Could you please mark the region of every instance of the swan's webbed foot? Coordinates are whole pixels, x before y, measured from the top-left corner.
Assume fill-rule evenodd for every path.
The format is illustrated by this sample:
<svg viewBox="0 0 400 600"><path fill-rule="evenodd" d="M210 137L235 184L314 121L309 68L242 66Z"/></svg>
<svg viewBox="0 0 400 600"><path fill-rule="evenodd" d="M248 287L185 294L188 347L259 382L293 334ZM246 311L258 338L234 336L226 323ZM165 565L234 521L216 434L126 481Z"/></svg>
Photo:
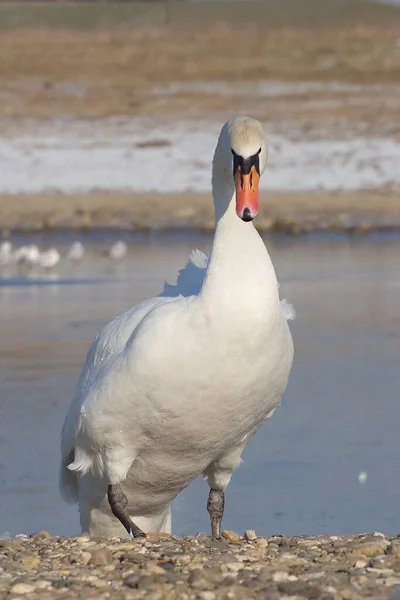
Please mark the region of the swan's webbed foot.
<svg viewBox="0 0 400 600"><path fill-rule="evenodd" d="M110 507L115 517L120 521L132 538L146 537L146 535L140 528L135 525L129 516L126 509L128 501L120 485L121 484L109 484L108 489L108 499Z"/></svg>
<svg viewBox="0 0 400 600"><path fill-rule="evenodd" d="M211 488L210 491L207 504L207 509L210 515L211 524L212 536L216 538L221 538L221 524L223 516L224 508L224 491L222 491Z"/></svg>

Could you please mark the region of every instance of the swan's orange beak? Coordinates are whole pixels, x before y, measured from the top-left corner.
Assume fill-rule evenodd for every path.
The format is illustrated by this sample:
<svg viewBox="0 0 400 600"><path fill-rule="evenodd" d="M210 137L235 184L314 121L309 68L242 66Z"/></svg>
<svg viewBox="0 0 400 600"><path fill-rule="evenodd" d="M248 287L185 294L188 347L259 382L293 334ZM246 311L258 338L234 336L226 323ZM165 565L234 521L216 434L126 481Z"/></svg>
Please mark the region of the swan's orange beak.
<svg viewBox="0 0 400 600"><path fill-rule="evenodd" d="M236 211L238 216L244 221L250 221L254 219L258 212L259 179L260 177L255 165L252 165L248 173L244 173L241 165L239 164L236 169L234 174L234 178L236 190Z"/></svg>

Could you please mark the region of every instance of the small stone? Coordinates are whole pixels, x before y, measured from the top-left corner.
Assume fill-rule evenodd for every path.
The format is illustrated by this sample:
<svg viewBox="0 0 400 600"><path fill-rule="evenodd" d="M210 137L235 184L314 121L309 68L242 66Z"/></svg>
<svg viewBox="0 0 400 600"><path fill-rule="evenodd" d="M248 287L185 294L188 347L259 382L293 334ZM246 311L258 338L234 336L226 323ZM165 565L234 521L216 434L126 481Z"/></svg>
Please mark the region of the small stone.
<svg viewBox="0 0 400 600"><path fill-rule="evenodd" d="M289 579L289 573L285 571L277 571L272 574L272 580L275 582L281 582L288 581Z"/></svg>
<svg viewBox="0 0 400 600"><path fill-rule="evenodd" d="M263 583L267 583L271 581L272 577L272 573L271 569L267 567L262 567L264 568L261 568L257 576L257 581Z"/></svg>
<svg viewBox="0 0 400 600"><path fill-rule="evenodd" d="M12 587L10 591L13 593L20 595L24 595L33 592L35 588L32 585L23 583L17 583Z"/></svg>
<svg viewBox="0 0 400 600"><path fill-rule="evenodd" d="M152 542L156 541L160 541L171 538L171 534L164 532L147 532L146 535L146 539L152 541Z"/></svg>
<svg viewBox="0 0 400 600"><path fill-rule="evenodd" d="M92 557L92 554L89 552L83 551L78 557L79 562L84 565L87 565Z"/></svg>
<svg viewBox="0 0 400 600"><path fill-rule="evenodd" d="M354 565L356 569L362 569L366 567L368 563L364 560L357 560Z"/></svg>
<svg viewBox="0 0 400 600"><path fill-rule="evenodd" d="M389 547L386 550L388 554L391 554L397 557L398 558L400 558L400 540L396 539L398 540L393 540Z"/></svg>
<svg viewBox="0 0 400 600"><path fill-rule="evenodd" d="M389 587L397 585L397 586L400 585L400 579L399 577L391 576L390 577L384 578L377 580L377 582L381 583L385 586Z"/></svg>
<svg viewBox="0 0 400 600"><path fill-rule="evenodd" d="M140 575L132 575L126 578L125 578L123 583L128 587L133 589L137 588L137 585L141 577Z"/></svg>
<svg viewBox="0 0 400 600"><path fill-rule="evenodd" d="M210 590L204 590L199 593L198 596L201 600L214 600L216 597L216 593Z"/></svg>
<svg viewBox="0 0 400 600"><path fill-rule="evenodd" d="M384 554L386 549L389 544L385 541L378 538L376 541L370 542L365 542L358 545L354 547L353 552L355 554L359 554L366 557L372 557Z"/></svg>
<svg viewBox="0 0 400 600"><path fill-rule="evenodd" d="M100 548L91 552L91 557L88 563L90 565L98 565L96 566L106 565L112 562L112 555L111 551L107 548Z"/></svg>
<svg viewBox="0 0 400 600"><path fill-rule="evenodd" d="M59 589L67 588L69 586L69 582L65 579L59 579L54 581L53 580L52 584L54 588Z"/></svg>
<svg viewBox="0 0 400 600"><path fill-rule="evenodd" d="M340 597L344 600L362 600L363 597L354 590L348 588L348 589L339 590Z"/></svg>
<svg viewBox="0 0 400 600"><path fill-rule="evenodd" d="M222 536L227 540L231 542L236 542L240 541L241 537L240 536L238 533L232 530L225 530L222 532Z"/></svg>
<svg viewBox="0 0 400 600"><path fill-rule="evenodd" d="M90 538L85 536L80 536L76 538L75 539L74 541L79 544L84 544L88 542L90 542Z"/></svg>
<svg viewBox="0 0 400 600"><path fill-rule="evenodd" d="M278 585L278 590L284 594L289 595L303 596L312 599L317 598L321 595L321 590L318 586L314 586L306 582L297 580L299 581L291 581L283 582Z"/></svg>
<svg viewBox="0 0 400 600"><path fill-rule="evenodd" d="M237 572L242 569L243 569L243 563L239 562L230 562L225 564L228 570L233 572Z"/></svg>
<svg viewBox="0 0 400 600"><path fill-rule="evenodd" d="M316 547L320 545L320 543L318 540L312 539L300 539L298 542L299 545L308 548L312 548Z"/></svg>
<svg viewBox="0 0 400 600"><path fill-rule="evenodd" d="M43 539L50 538L51 536L51 535L48 531L44 530L40 530L35 532L30 535L31 538L36 540L37 539Z"/></svg>
<svg viewBox="0 0 400 600"><path fill-rule="evenodd" d="M394 574L394 570L393 569L385 568L381 568L367 567L366 571L372 573L376 574L381 577L388 577L393 575Z"/></svg>
<svg viewBox="0 0 400 600"><path fill-rule="evenodd" d="M124 550L131 551L132 549L132 542L122 542L114 545L113 547L116 551L120 551Z"/></svg>
<svg viewBox="0 0 400 600"><path fill-rule="evenodd" d="M210 567L218 563L234 563L239 561L238 557L234 554L232 553L216 553L211 556L210 557L208 563Z"/></svg>
<svg viewBox="0 0 400 600"><path fill-rule="evenodd" d="M195 589L202 590L206 590L214 584L220 583L220 575L210 570L204 571L206 570L197 568L189 574L188 581L191 587Z"/></svg>
<svg viewBox="0 0 400 600"><path fill-rule="evenodd" d="M35 555L25 555L20 558L19 561L21 564L27 567L32 567L30 568L38 567L41 563L39 556Z"/></svg>
<svg viewBox="0 0 400 600"><path fill-rule="evenodd" d="M92 585L93 587L100 588L107 587L109 583L105 580L100 578L93 575L89 575L91 576L86 577L86 581Z"/></svg>
<svg viewBox="0 0 400 600"><path fill-rule="evenodd" d="M148 574L150 575L145 575L141 576L138 582L136 587L141 590L153 590L159 586L165 584L165 578L166 574L162 575L152 575Z"/></svg>
<svg viewBox="0 0 400 600"><path fill-rule="evenodd" d="M36 580L34 583L36 589L44 589L52 587L52 583L50 581L44 580Z"/></svg>
<svg viewBox="0 0 400 600"><path fill-rule="evenodd" d="M165 575L167 570L157 565L151 565L145 570L149 573L159 575Z"/></svg>
<svg viewBox="0 0 400 600"><path fill-rule="evenodd" d="M281 562L284 562L289 564L292 566L301 566L306 565L308 564L306 559L297 556L297 555L291 553L283 552L285 553L281 553L279 558Z"/></svg>
<svg viewBox="0 0 400 600"><path fill-rule="evenodd" d="M267 539L266 538L258 537L257 538L255 541L255 544L256 546L261 548L265 548L269 546L269 543Z"/></svg>
<svg viewBox="0 0 400 600"><path fill-rule="evenodd" d="M128 563L132 563L140 565L148 562L148 560L144 554L137 552L131 550L127 552L123 551L118 551L114 554L114 558L120 559L120 562Z"/></svg>
<svg viewBox="0 0 400 600"><path fill-rule="evenodd" d="M317 572L309 573L307 575L307 580L313 579L320 579L326 576L326 573L322 571L315 571ZM294 578L297 579L297 578L298 577ZM289 579L290 581L290 576Z"/></svg>
<svg viewBox="0 0 400 600"><path fill-rule="evenodd" d="M212 539L211 541L210 548L221 551L227 550L230 547L228 541L222 538L218 539Z"/></svg>
<svg viewBox="0 0 400 600"><path fill-rule="evenodd" d="M245 530L244 533L244 539L247 541L255 541L257 538L256 532L253 530Z"/></svg>
<svg viewBox="0 0 400 600"><path fill-rule="evenodd" d="M164 596L163 592L159 591L155 590L157 591L147 591L146 593L145 600L164 600L165 596Z"/></svg>
<svg viewBox="0 0 400 600"><path fill-rule="evenodd" d="M333 595L336 594L337 590L334 586L328 585L324 587L324 591L328 593Z"/></svg>

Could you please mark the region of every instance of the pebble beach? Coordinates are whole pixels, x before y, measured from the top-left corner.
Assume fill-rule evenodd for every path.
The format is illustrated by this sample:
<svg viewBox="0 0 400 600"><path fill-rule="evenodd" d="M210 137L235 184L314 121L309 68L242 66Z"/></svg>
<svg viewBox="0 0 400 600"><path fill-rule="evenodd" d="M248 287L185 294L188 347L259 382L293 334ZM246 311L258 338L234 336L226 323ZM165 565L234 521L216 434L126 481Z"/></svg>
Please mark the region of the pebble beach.
<svg viewBox="0 0 400 600"><path fill-rule="evenodd" d="M53 598L96 598L161 600L166 599L201 600L269 598L299 598L345 600L397 598L400 581L400 538L392 538L378 532L352 536L285 537L281 536L259 537L251 529L241 535L234 531L224 531L222 539L213 539L203 533L192 536L178 537L166 534L148 534L146 539L132 540L91 538L85 534L75 537L51 537L47 531L38 531L29 536L23 534L0 540L0 597L10 599L23 597L35 600Z"/></svg>

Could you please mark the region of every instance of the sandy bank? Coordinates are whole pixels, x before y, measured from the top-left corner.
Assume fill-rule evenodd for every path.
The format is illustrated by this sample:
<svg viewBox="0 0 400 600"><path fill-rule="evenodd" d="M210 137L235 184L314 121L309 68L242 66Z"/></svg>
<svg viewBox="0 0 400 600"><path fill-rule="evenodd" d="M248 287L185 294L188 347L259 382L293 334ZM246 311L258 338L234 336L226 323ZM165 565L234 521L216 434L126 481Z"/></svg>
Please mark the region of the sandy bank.
<svg viewBox="0 0 400 600"><path fill-rule="evenodd" d="M209 194L151 194L94 193L82 195L43 194L39 195L0 195L0 226L4 230L32 231L53 228L81 229L102 228L118 228L135 231L184 229L209 231L213 229L213 208ZM400 192L360 191L356 192L266 193L261 199L260 214L256 223L260 231L276 230L291 233L327 230L345 231L400 228Z"/></svg>
<svg viewBox="0 0 400 600"><path fill-rule="evenodd" d="M101 598L126 599L145 598L150 600L175 599L195 599L204 600L262 598L276 599L290 596L339 600L358 600L363 597L376 598L387 598L400 582L400 541L378 533L353 536L329 536L288 538L282 536L258 537L251 530L242 537L234 532L225 532L225 539L214 540L203 534L181 538L158 534L150 535L146 540L92 539L84 535L70 538L53 538L46 532L38 532L29 537L20 537L0 540L1 569L0 574L0 596L15 598L24 596L33 600L58 597L67 598Z"/></svg>

